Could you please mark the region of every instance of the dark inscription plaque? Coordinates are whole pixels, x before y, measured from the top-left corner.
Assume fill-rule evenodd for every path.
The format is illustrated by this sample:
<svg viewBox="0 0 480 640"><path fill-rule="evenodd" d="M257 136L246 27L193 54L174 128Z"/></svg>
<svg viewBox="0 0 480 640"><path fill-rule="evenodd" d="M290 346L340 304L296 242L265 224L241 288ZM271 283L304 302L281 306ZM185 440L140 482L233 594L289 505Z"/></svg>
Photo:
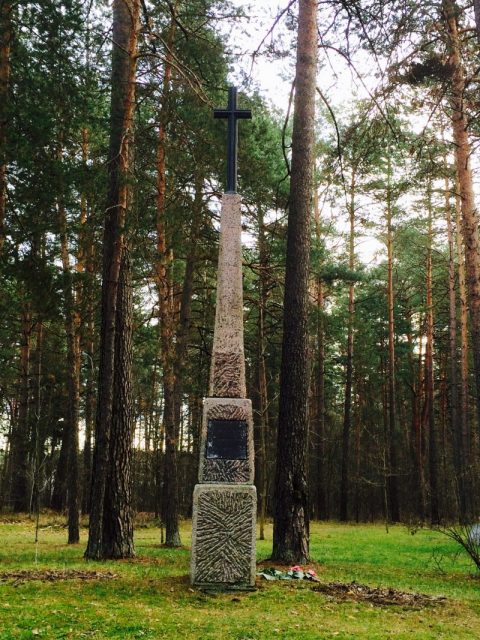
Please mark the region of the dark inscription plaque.
<svg viewBox="0 0 480 640"><path fill-rule="evenodd" d="M247 457L247 422L239 420L230 420L208 419L206 446L206 459L233 460L245 460Z"/></svg>

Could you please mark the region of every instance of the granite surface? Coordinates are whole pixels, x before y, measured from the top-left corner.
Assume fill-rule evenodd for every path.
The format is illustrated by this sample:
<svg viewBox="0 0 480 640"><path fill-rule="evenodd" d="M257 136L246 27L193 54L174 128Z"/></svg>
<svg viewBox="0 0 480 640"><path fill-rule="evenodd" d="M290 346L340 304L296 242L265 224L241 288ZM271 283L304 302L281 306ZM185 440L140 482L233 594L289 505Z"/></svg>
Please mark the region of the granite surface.
<svg viewBox="0 0 480 640"><path fill-rule="evenodd" d="M191 567L191 581L194 586L234 585L238 587L251 587L255 585L256 565L256 488L250 485L217 485L205 484L195 486L194 497Z"/></svg>

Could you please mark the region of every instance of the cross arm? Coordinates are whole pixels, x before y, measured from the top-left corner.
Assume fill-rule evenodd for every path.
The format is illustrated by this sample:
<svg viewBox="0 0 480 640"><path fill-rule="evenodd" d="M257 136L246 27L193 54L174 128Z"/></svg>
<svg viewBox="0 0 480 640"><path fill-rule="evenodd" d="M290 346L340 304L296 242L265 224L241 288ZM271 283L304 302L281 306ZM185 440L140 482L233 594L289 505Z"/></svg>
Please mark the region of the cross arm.
<svg viewBox="0 0 480 640"><path fill-rule="evenodd" d="M214 118L218 119L219 118L227 118L231 115L234 115L236 119L252 119L252 113L250 109L237 109L233 112L228 109L216 108L213 110Z"/></svg>
<svg viewBox="0 0 480 640"><path fill-rule="evenodd" d="M251 119L252 117L252 113L250 109L237 109L235 113L236 118L241 119Z"/></svg>

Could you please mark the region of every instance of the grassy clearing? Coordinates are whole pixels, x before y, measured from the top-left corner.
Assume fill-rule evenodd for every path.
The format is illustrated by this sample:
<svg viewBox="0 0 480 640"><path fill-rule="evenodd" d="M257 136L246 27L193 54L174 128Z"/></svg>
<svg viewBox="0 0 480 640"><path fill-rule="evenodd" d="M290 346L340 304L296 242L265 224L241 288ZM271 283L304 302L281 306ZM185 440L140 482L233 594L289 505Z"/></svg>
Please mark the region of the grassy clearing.
<svg viewBox="0 0 480 640"><path fill-rule="evenodd" d="M261 582L255 593L210 595L191 589L188 581L189 549L170 550L158 547L159 533L155 528L137 528L136 543L138 558L133 561L86 563L82 558L87 530L82 531L82 544L74 547L65 544L66 532L57 522L43 519L37 560L35 564L34 524L28 521L0 523L0 572L23 569L59 571L80 571L115 572L116 579L86 580L0 582L0 640L35 638L170 638L246 640L277 638L292 639L431 639L480 639L480 579L472 577L473 568L448 539L436 533L422 530L413 535L404 527L392 527L389 533L380 525L313 524L311 539L312 566L316 568L322 582L348 582L355 580L373 587L386 587L447 596L446 602L423 608L400 606L380 606L348 600L342 601L313 591L311 583ZM266 559L271 549L271 527L264 542L258 541L258 559ZM190 543L190 523L185 523L182 532L186 548Z"/></svg>

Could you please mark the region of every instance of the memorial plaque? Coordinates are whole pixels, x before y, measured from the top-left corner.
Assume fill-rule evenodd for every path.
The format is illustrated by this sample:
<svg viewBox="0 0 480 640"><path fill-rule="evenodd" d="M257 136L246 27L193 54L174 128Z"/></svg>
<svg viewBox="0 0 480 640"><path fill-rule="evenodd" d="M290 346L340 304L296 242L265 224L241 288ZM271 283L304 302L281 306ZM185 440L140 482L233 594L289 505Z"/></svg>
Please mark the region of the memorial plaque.
<svg viewBox="0 0 480 640"><path fill-rule="evenodd" d="M247 459L247 422L242 420L231 420L209 419L207 427L206 450L206 459L232 460L243 460Z"/></svg>

